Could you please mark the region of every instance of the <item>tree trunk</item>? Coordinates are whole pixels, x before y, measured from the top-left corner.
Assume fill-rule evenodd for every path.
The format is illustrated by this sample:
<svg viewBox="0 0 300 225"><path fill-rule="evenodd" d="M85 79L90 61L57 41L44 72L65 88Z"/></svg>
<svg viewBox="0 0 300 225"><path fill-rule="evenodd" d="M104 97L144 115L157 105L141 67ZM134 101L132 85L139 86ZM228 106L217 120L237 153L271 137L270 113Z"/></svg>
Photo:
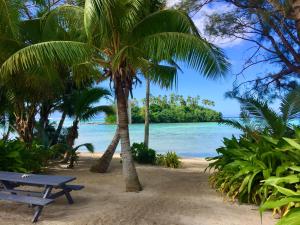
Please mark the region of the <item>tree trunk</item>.
<svg viewBox="0 0 300 225"><path fill-rule="evenodd" d="M78 138L78 124L79 122L76 118L73 122L72 128L71 126L69 129L69 131L66 139L67 145L71 148L73 148L75 141L76 138ZM71 156L70 152L68 150L66 153L65 151L64 160L63 158L62 163L66 163L70 160Z"/></svg>
<svg viewBox="0 0 300 225"><path fill-rule="evenodd" d="M115 74L115 85L118 111L119 125L119 130L121 142L122 163L123 169L123 175L125 180L126 188L126 192L137 192L142 190L142 188L138 176L134 163L130 149L131 148L130 144L129 131L128 123L127 100L126 93L122 85L121 78L120 74Z"/></svg>
<svg viewBox="0 0 300 225"><path fill-rule="evenodd" d="M298 34L298 39L300 39L300 0L293 0L292 2L293 14L294 20L295 18L296 27Z"/></svg>
<svg viewBox="0 0 300 225"><path fill-rule="evenodd" d="M119 129L117 128L114 136L110 144L107 148L105 152L102 156L90 169L91 172L102 173L106 173L111 162L116 149L120 140Z"/></svg>
<svg viewBox="0 0 300 225"><path fill-rule="evenodd" d="M149 107L150 91L150 82L149 78L147 78L146 83L146 92L145 109L145 121L144 140L144 144L148 149L149 143Z"/></svg>
<svg viewBox="0 0 300 225"><path fill-rule="evenodd" d="M24 119L23 116L19 117L20 116L16 116L16 129L19 135L20 139L20 140L26 143L31 143L33 139L34 136L33 133L34 128L35 120L33 116L28 116L28 117Z"/></svg>
<svg viewBox="0 0 300 225"><path fill-rule="evenodd" d="M53 139L51 143L51 145L57 144L59 136L63 127L64 122L67 114L66 112L63 112L58 126L55 132Z"/></svg>

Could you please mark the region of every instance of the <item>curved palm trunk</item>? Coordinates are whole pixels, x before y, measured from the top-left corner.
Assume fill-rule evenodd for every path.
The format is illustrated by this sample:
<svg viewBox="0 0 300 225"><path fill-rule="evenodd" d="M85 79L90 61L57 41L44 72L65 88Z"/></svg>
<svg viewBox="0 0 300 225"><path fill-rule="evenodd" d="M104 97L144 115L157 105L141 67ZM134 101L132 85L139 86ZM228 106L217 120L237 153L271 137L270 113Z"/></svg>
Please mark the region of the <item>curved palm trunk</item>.
<svg viewBox="0 0 300 225"><path fill-rule="evenodd" d="M71 148L73 148L75 141L76 138L78 138L78 124L79 122L76 118L73 122L73 124L69 131L66 139L67 145ZM62 163L66 163L70 160L71 160L70 164L73 164L71 155L69 151L67 151L66 153L65 151L64 160L63 158Z"/></svg>
<svg viewBox="0 0 300 225"><path fill-rule="evenodd" d="M146 93L145 110L145 121L144 140L144 144L148 149L149 143L149 107L150 91L150 82L149 78L147 78L146 85Z"/></svg>
<svg viewBox="0 0 300 225"><path fill-rule="evenodd" d="M112 160L114 154L120 140L119 129L117 128L114 136L110 144L107 148L105 152L99 160L97 160L96 164L93 165L90 169L91 172L104 173L106 173Z"/></svg>
<svg viewBox="0 0 300 225"><path fill-rule="evenodd" d="M51 145L57 144L59 136L63 127L64 122L66 118L67 113L65 112L63 112L58 126L55 132Z"/></svg>
<svg viewBox="0 0 300 225"><path fill-rule="evenodd" d="M119 131L121 142L122 163L123 169L123 175L125 180L126 188L126 192L137 192L142 190L142 189L134 163L130 149L130 143L128 123L127 100L125 92L122 86L121 78L119 74L116 74L115 79L115 90L116 94L118 111L119 125Z"/></svg>

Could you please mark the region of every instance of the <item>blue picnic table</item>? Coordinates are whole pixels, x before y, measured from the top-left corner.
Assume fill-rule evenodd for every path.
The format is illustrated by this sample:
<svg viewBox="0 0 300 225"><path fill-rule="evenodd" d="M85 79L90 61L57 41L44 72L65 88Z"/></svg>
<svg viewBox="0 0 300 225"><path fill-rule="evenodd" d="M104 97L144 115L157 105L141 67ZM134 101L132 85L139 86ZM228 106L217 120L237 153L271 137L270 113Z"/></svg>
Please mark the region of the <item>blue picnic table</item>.
<svg viewBox="0 0 300 225"><path fill-rule="evenodd" d="M52 203L55 199L61 196L65 196L69 204L73 204L74 202L71 196L70 192L74 190L80 190L85 187L81 185L72 185L67 183L74 181L77 177L65 176L44 175L28 174L18 173L12 172L8 172L0 171L0 184L2 184L2 189L0 186L0 200L10 201L28 204L35 208L35 212L33 217L32 222L37 222L40 215L44 207L45 206ZM41 187L41 191L33 191L26 189L26 190L19 188L24 186L35 187ZM56 189L56 192L52 193L53 189Z"/></svg>

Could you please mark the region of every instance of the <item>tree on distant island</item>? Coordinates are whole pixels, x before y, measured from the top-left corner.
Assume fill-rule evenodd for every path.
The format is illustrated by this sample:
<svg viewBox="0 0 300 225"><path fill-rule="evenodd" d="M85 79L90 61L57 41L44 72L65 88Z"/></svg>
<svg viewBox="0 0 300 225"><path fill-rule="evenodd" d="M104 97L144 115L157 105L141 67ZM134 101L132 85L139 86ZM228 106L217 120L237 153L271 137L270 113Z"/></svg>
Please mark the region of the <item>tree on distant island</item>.
<svg viewBox="0 0 300 225"><path fill-rule="evenodd" d="M193 97L189 96L185 98L181 95L172 94L169 96L150 96L149 103L149 119L151 123L169 123L192 122L217 122L222 120L222 114L216 111L205 107L206 105L214 106L214 102L206 99L202 99L202 106L200 103L200 96ZM131 107L132 123L144 123L145 117L145 109L146 105L145 99L139 101L135 98L131 103ZM143 103L141 107L139 103Z"/></svg>

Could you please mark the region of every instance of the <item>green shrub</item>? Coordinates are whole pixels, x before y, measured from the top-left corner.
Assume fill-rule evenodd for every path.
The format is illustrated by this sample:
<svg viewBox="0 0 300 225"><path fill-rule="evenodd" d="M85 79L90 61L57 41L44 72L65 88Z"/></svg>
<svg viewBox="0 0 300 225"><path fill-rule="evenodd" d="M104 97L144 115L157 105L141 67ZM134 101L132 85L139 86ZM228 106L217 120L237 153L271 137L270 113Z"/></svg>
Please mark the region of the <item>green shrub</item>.
<svg viewBox="0 0 300 225"><path fill-rule="evenodd" d="M152 149L148 148L142 143L134 143L131 148L132 155L134 160L138 162L138 163L145 164L152 164L154 165L156 161L156 151Z"/></svg>
<svg viewBox="0 0 300 225"><path fill-rule="evenodd" d="M164 155L162 154L158 154L156 158L156 164L162 166L164 166L172 168L179 168L181 164L180 160L178 156L175 152L168 152Z"/></svg>
<svg viewBox="0 0 300 225"><path fill-rule="evenodd" d="M217 149L217 151L220 155L216 157L207 159L213 161L208 167L218 170L210 176L210 181L213 186L222 193L226 193L228 197L233 199L237 198L241 202L247 202L259 204L267 199L269 195L269 191L267 187L262 185L261 181L277 175L279 174L278 168L282 168L282 166L294 166L300 162L300 151L291 146L284 138L277 139L262 135L256 135L255 139L250 137L243 136L239 139L234 138L230 139L224 138L224 147Z"/></svg>
<svg viewBox="0 0 300 225"><path fill-rule="evenodd" d="M165 159L165 155L161 154L157 154L156 159L156 165L162 166L166 166Z"/></svg>
<svg viewBox="0 0 300 225"><path fill-rule="evenodd" d="M293 224L294 217L299 216L300 186L300 131L296 128L295 133L296 139L284 138L275 138L257 133L253 136L243 136L239 139L234 138L230 139L224 139L224 147L218 149L219 156L208 159L213 161L208 167L216 170L210 177L211 184L218 190L226 195L233 200L237 199L241 202L246 202L262 204L261 211L268 209L274 209L280 216L284 216L279 224ZM288 221L292 223L285 223Z"/></svg>
<svg viewBox="0 0 300 225"><path fill-rule="evenodd" d="M165 165L168 167L175 168L179 168L181 164L181 163L178 156L175 152L167 152L165 156Z"/></svg>
<svg viewBox="0 0 300 225"><path fill-rule="evenodd" d="M0 170L6 171L23 172L39 172L47 165L48 161L52 156L52 151L44 146L33 143L29 145L23 142L16 140L10 141L6 141L0 140Z"/></svg>
<svg viewBox="0 0 300 225"><path fill-rule="evenodd" d="M260 213L268 209L273 209L274 213L277 213L283 217L280 220L276 225L295 224L299 224L300 212L300 166L292 166L284 169L282 168L278 169L284 174L288 174L288 175L277 177L271 177L264 181L264 186L269 187L272 191L272 193L265 203L260 206Z"/></svg>
<svg viewBox="0 0 300 225"><path fill-rule="evenodd" d="M107 115L105 118L105 123L108 124L116 124L117 120L117 118L116 114L112 114L114 115Z"/></svg>

